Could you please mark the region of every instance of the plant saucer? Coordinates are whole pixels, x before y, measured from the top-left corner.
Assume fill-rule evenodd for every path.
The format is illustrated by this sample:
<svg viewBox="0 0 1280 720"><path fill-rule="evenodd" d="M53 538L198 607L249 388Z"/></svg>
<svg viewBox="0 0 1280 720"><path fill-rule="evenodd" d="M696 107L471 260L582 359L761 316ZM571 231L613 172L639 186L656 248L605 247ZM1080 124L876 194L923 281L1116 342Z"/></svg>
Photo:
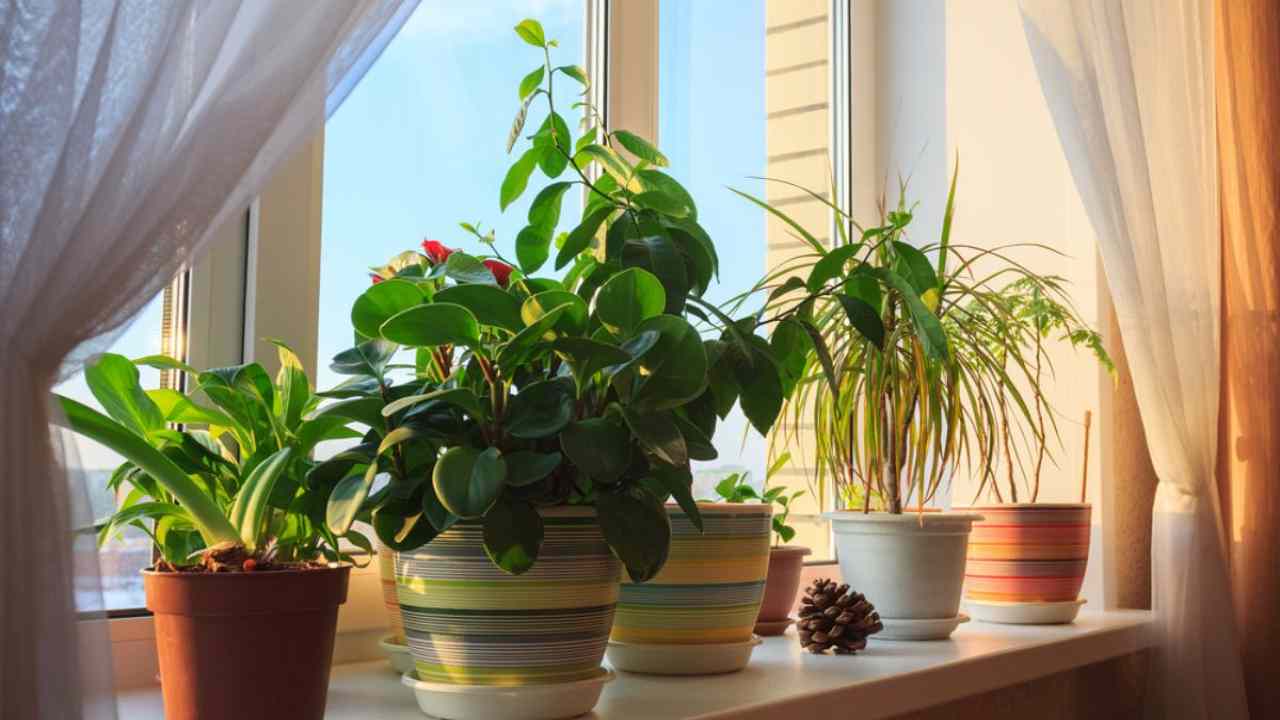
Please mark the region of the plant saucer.
<svg viewBox="0 0 1280 720"><path fill-rule="evenodd" d="M516 686L466 685L418 680L415 671L402 675L402 683L413 689L420 709L428 716L442 720L557 720L585 715L596 705L605 684L613 680L616 674L605 668L600 668L598 674L588 679L564 683L547 683Z"/></svg>
<svg viewBox="0 0 1280 720"><path fill-rule="evenodd" d="M783 620L765 621L757 621L754 627L754 632L759 636L776 636L784 634L789 626L795 623L795 619L789 617Z"/></svg>
<svg viewBox="0 0 1280 720"><path fill-rule="evenodd" d="M753 635L749 641L713 644L646 644L609 641L607 652L608 661L614 668L630 672L663 675L704 675L730 673L743 669L748 663L754 647L762 643L760 637Z"/></svg>
<svg viewBox="0 0 1280 720"><path fill-rule="evenodd" d="M415 663L407 645L396 643L393 636L386 636L379 641L379 646L386 656L393 670L398 674L409 673L415 671Z"/></svg>
<svg viewBox="0 0 1280 720"><path fill-rule="evenodd" d="M985 622L1007 624L1067 624L1074 621L1085 599L1055 602L1027 602L983 601L966 599L965 606L975 619Z"/></svg>
<svg viewBox="0 0 1280 720"><path fill-rule="evenodd" d="M876 640L907 640L911 641L934 640L942 640L948 638L959 625L969 621L970 617L964 613L960 613L956 616L949 618L922 619L889 618L881 617L883 630L872 637Z"/></svg>

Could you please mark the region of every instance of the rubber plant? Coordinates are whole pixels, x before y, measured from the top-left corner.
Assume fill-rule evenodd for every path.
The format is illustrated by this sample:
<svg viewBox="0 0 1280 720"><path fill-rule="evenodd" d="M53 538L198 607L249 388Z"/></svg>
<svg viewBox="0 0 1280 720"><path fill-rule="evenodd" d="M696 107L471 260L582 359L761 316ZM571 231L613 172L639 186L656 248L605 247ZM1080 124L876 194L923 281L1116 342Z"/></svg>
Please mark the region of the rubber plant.
<svg viewBox="0 0 1280 720"><path fill-rule="evenodd" d="M522 574L535 564L543 534L538 506L565 504L594 505L606 540L637 582L651 578L668 557L670 529L663 502L672 497L700 524L691 493L690 461L716 458L711 440L717 423L738 403L758 431L768 432L785 400L781 354L803 359L803 346L778 347L755 333L758 317L732 320L702 297L718 273L718 255L689 193L665 170L669 160L649 142L624 130L602 131L597 109L583 99L584 128L576 138L553 100L554 83L573 82L587 95L590 80L580 66L552 64L550 42L537 21L525 20L515 29L542 57L518 85L519 107L506 146L518 152L498 191L502 210L527 191L535 171L550 181L535 192L524 227L514 238L514 260L501 255L494 233L464 222L461 229L482 242L488 256L474 256L431 240L375 269L373 283L353 304L351 317L359 344L336 357L332 368L351 377L328 395L339 401L321 411L361 421L370 428L363 442L311 471L339 483L329 505L330 530L341 535L357 520L369 518L383 543L404 551L428 542L461 518L483 518L486 553L504 571ZM586 194L581 216L563 217L562 201L570 191ZM549 263L564 274L557 278L534 275ZM413 352L412 365L391 362L400 351ZM535 127L529 117L540 104L546 117Z"/></svg>
<svg viewBox="0 0 1280 720"><path fill-rule="evenodd" d="M308 457L318 442L352 436L343 418L306 418L320 399L314 396L298 358L287 346L277 343L281 368L274 382L259 363L201 371L161 355L131 360L108 352L92 358L83 369L88 388L106 412L100 412L71 398L57 396L70 429L124 456L108 482L109 490L123 496L115 513L98 524L99 541L104 542L125 527L137 527L149 536L160 553L160 565L175 568L203 565L208 569L264 569L273 564L349 559L323 520L330 487L303 482L314 462ZM194 389L190 395L171 389L142 389L138 366L152 366L187 374ZM357 531L340 534L359 547L369 548L370 542Z"/></svg>
<svg viewBox="0 0 1280 720"><path fill-rule="evenodd" d="M794 441L802 428L812 427L818 486L832 480L847 502L854 497L864 511L874 507L894 513L928 504L946 479L959 467L977 474L983 489L994 489L998 471L1003 470L1010 498L1016 500L1021 481L1031 499L1037 495L1040 469L1058 426L1042 381L1053 373L1045 343L1062 341L1088 349L1108 369L1112 365L1098 334L1077 315L1061 276L1036 273L1016 258L1027 251L1061 254L1048 246L1026 242L979 247L952 242L951 233L958 167L950 186L939 241L916 246L906 237L914 215L900 184L897 206L883 213L878 224L865 228L819 193L794 186L830 207L836 216L839 242L829 249L780 209L743 194L781 219L807 243L809 250L775 268L754 291L768 293L767 311L780 325L791 325L814 340L809 354L793 368L796 386L773 440L780 444Z"/></svg>

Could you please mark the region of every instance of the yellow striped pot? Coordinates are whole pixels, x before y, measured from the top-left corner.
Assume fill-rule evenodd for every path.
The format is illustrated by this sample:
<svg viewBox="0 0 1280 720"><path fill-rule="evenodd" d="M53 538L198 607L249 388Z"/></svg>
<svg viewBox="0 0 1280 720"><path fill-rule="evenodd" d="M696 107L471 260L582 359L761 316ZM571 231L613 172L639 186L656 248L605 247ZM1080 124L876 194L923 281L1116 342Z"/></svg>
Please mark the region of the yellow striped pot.
<svg viewBox="0 0 1280 720"><path fill-rule="evenodd" d="M674 505L667 505L672 537L670 555L663 569L650 581L638 585L624 579L611 639L616 643L644 645L706 645L750 642L763 597L769 562L771 506L765 505L699 503L704 529L701 534L681 509Z"/></svg>
<svg viewBox="0 0 1280 720"><path fill-rule="evenodd" d="M1076 601L1084 580L1089 552L1092 507L1088 504L1046 504L1000 504L976 506L964 510L981 513L985 519L974 524L968 548L965 588L965 599L987 602L1008 603L1048 603Z"/></svg>
<svg viewBox="0 0 1280 720"><path fill-rule="evenodd" d="M406 636L419 680L459 685L522 686L580 681L599 677L619 590L620 565L603 538L593 508L559 507L542 509L544 540L534 567L524 575L510 575L497 568L485 554L479 521L462 521L415 551L397 553L395 564L396 588Z"/></svg>

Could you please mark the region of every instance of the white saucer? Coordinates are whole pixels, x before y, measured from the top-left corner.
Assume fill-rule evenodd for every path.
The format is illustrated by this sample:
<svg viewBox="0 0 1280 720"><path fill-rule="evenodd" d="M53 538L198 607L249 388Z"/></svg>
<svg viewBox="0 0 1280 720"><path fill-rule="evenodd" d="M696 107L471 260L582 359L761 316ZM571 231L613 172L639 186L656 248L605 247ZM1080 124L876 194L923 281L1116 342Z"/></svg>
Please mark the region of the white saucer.
<svg viewBox="0 0 1280 720"><path fill-rule="evenodd" d="M398 644L393 642L392 636L387 636L379 641L379 646L387 657L392 669L398 674L413 673L415 669L415 662L407 645Z"/></svg>
<svg viewBox="0 0 1280 720"><path fill-rule="evenodd" d="M719 644L643 644L608 641L607 659L614 668L630 672L664 675L704 675L730 673L743 669L749 661L753 648L763 642L758 636L753 635L750 641Z"/></svg>
<svg viewBox="0 0 1280 720"><path fill-rule="evenodd" d="M884 630L870 637L876 640L939 640L948 638L958 625L969 621L970 617L963 612L952 618L928 619L905 619L880 617Z"/></svg>
<svg viewBox="0 0 1280 720"><path fill-rule="evenodd" d="M1066 624L1074 621L1085 599L1057 602L1007 602L971 600L965 599L965 606L975 619L985 622L1009 624Z"/></svg>
<svg viewBox="0 0 1280 720"><path fill-rule="evenodd" d="M443 720L557 720L579 716L590 712L597 702L605 684L613 680L616 674L602 667L597 676L581 681L520 686L463 685L417 680L416 672L403 674L402 683L414 690L420 708L427 716Z"/></svg>

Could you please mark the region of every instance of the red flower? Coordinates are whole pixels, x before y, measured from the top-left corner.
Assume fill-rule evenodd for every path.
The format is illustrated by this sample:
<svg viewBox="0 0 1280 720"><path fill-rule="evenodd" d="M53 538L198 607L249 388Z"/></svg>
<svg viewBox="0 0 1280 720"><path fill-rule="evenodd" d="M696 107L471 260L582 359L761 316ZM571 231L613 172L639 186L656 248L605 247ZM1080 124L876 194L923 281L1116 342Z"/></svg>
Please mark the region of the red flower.
<svg viewBox="0 0 1280 720"><path fill-rule="evenodd" d="M506 288L509 282L509 277L513 270L511 266L497 260L491 259L483 260L483 264L488 267L501 287Z"/></svg>
<svg viewBox="0 0 1280 720"><path fill-rule="evenodd" d="M384 281L384 278L380 275L371 273L370 276L372 284L375 285L379 283Z"/></svg>
<svg viewBox="0 0 1280 720"><path fill-rule="evenodd" d="M430 262L434 265L438 265L445 262L447 259L455 250L447 247L438 241L434 240L425 240L422 244L423 249Z"/></svg>

